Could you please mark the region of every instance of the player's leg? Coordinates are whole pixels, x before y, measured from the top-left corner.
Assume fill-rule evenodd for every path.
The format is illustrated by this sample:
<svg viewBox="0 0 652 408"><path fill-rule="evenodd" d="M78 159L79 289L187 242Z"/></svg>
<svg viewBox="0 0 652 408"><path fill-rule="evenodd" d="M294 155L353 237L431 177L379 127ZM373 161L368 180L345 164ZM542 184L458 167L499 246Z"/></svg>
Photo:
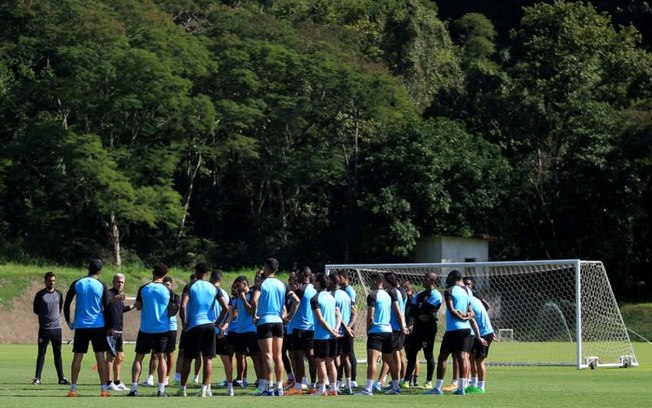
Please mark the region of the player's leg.
<svg viewBox="0 0 652 408"><path fill-rule="evenodd" d="M272 325L272 349L274 365L274 370L276 382L276 388L275 392L278 396L283 394L283 379L284 377L282 352L283 344L283 327L281 323L276 323Z"/></svg>
<svg viewBox="0 0 652 408"><path fill-rule="evenodd" d="M146 354L149 354L149 350L145 353L140 353L137 349L133 364L132 362L131 379L130 396L135 396L138 388L138 383L142 370L142 363L144 358Z"/></svg>
<svg viewBox="0 0 652 408"><path fill-rule="evenodd" d="M436 331L423 336L425 340L422 344L423 349L424 353L424 357L426 361L426 387L431 389L432 385L431 384L435 368L434 347L435 339L436 335Z"/></svg>
<svg viewBox="0 0 652 408"><path fill-rule="evenodd" d="M76 329L74 334L73 347L73 358L71 364L71 381L70 390L68 394L69 397L77 397L77 382L78 380L82 362L85 353L87 353L90 340L88 333L88 329Z"/></svg>
<svg viewBox="0 0 652 408"><path fill-rule="evenodd" d="M308 372L310 379L311 387L316 387L317 377L315 360L314 345L314 331L304 331L304 339L300 343L303 347L305 358L308 364Z"/></svg>
<svg viewBox="0 0 652 408"><path fill-rule="evenodd" d="M366 395L372 395L373 391L373 385L377 370L377 361L382 349L382 339L380 335L372 333L367 335L367 377L365 387L359 394Z"/></svg>
<svg viewBox="0 0 652 408"><path fill-rule="evenodd" d="M32 380L32 384L40 384L41 377L47 351L49 340L49 336L46 330L39 330L37 343L38 349L34 379Z"/></svg>
<svg viewBox="0 0 652 408"><path fill-rule="evenodd" d="M414 373L417 363L417 358L420 347L421 349L418 334L415 332L413 332L406 343L406 348L407 362L404 376L403 377L405 381L411 384L415 383L414 378Z"/></svg>
<svg viewBox="0 0 652 408"><path fill-rule="evenodd" d="M149 363L148 368L148 374L142 385L149 386L153 386L154 384L154 375L158 370L158 358L157 358L155 353L153 351L150 355Z"/></svg>
<svg viewBox="0 0 652 408"><path fill-rule="evenodd" d="M397 357L400 346L396 333L392 333L385 338L382 351L383 361L387 364L391 377L392 377L390 393L395 394L400 393L399 384L399 362Z"/></svg>
<svg viewBox="0 0 652 408"><path fill-rule="evenodd" d="M62 356L62 333L61 329L55 329L51 331L51 336L50 341L51 341L54 359L55 368L57 372L58 380L58 384L69 384L68 380L65 377L63 369Z"/></svg>

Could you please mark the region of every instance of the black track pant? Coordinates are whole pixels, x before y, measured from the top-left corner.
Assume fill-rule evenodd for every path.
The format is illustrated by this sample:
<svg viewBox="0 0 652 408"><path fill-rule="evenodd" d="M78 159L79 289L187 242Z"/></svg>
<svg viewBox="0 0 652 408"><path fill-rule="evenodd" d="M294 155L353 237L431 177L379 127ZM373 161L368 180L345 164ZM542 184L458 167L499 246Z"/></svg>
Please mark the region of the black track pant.
<svg viewBox="0 0 652 408"><path fill-rule="evenodd" d="M427 374L426 381L432 381L432 379L435 367L435 361L433 353L436 331L428 331L415 329L411 335L407 345L406 343L407 365L405 381L410 381L412 377L417 359L418 352L423 349L425 358L427 363Z"/></svg>
<svg viewBox="0 0 652 408"><path fill-rule="evenodd" d="M62 340L62 333L61 329L39 329L38 344L38 353L36 367L35 378L40 379L45 361L45 357L49 343L52 343L55 367L56 368L59 381L64 379L64 374L62 366L62 358L61 354Z"/></svg>

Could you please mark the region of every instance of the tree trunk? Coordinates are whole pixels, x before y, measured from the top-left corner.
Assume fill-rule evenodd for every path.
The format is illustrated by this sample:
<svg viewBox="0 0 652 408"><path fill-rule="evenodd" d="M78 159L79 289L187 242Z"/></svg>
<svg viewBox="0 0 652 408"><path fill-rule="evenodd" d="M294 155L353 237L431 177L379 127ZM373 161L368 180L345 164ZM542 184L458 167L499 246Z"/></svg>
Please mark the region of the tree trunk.
<svg viewBox="0 0 652 408"><path fill-rule="evenodd" d="M120 238L120 234L115 215L115 212L112 210L110 214L110 218L109 229L110 239L113 246L114 258L114 262L116 269L121 270L121 261Z"/></svg>
<svg viewBox="0 0 652 408"><path fill-rule="evenodd" d="M184 198L184 210L179 229L177 235L177 241L179 242L183 234L188 213L193 190L196 177L199 171L202 164L202 155L199 153L196 164L192 170L188 169L187 176L188 174L188 188Z"/></svg>

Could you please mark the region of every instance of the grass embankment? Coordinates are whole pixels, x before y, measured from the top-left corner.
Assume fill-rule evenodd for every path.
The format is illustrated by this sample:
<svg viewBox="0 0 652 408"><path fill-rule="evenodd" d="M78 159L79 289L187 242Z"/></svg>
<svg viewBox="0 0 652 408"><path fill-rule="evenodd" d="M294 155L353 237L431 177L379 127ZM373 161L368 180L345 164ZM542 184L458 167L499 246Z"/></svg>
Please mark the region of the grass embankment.
<svg viewBox="0 0 652 408"><path fill-rule="evenodd" d="M642 337L648 341L652 341L652 303L642 303L640 304L624 304L620 306L621 312L626 326L630 331L630 337L632 341L643 341Z"/></svg>
<svg viewBox="0 0 652 408"><path fill-rule="evenodd" d="M25 265L9 263L0 265L0 304L0 308L6 310L11 308L14 300L22 296L28 296L31 301L32 293L24 293L29 288L43 285L43 276L48 271L54 271L57 276L57 288L65 294L71 282L76 279L86 276L87 272L85 268L78 268L53 265ZM119 271L126 275L126 286L124 291L128 294L135 295L139 286L151 279L151 269L137 266L125 266ZM169 274L174 279L177 294L181 291L182 286L187 282L192 271L176 268L171 268ZM245 275L252 282L255 270L242 269L242 270L225 272L223 278L223 287L228 288L238 275ZM104 282L110 287L115 270L112 266L106 265L99 279Z"/></svg>

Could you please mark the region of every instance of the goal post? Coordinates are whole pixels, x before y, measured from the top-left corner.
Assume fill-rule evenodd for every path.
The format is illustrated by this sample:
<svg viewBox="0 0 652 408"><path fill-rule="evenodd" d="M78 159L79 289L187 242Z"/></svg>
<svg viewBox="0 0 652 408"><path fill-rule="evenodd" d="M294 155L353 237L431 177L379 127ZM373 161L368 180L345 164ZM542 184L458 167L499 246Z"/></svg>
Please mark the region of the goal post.
<svg viewBox="0 0 652 408"><path fill-rule="evenodd" d="M575 260L547 260L539 261L482 262L464 263L360 264L325 265L326 275L341 270L348 270L351 284L357 293L356 342L365 342L366 297L369 292L370 278L374 273L394 272L401 282L410 282L414 294L422 290L421 283L425 272L434 272L438 278L438 289L443 292L445 279L450 271L457 269L464 275L474 278L477 293L490 303L489 314L496 333L509 333L509 340L496 342L491 347L488 363L496 365L564 365L582 368L639 366L631 342L602 262ZM439 310L437 343L445 330L445 304Z"/></svg>

